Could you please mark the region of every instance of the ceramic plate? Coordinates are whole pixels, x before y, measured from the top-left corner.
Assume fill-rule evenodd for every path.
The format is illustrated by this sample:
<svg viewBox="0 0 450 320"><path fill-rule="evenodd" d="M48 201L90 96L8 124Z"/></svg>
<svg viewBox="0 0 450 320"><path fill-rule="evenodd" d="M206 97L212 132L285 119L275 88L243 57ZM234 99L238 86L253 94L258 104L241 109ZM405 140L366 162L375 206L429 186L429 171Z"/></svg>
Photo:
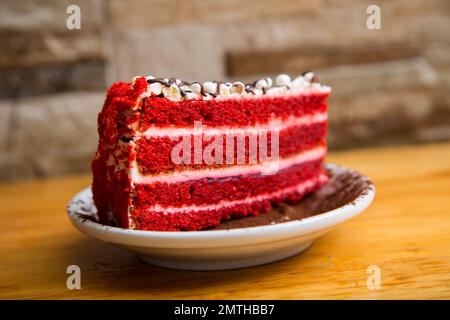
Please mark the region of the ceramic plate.
<svg viewBox="0 0 450 320"><path fill-rule="evenodd" d="M134 252L145 262L164 267L189 270L221 270L248 267L269 263L290 257L307 249L313 241L341 223L354 217L366 209L374 199L375 189L369 179L350 169L328 163L325 167L330 175L330 181L320 189L297 205L280 206L262 218L273 217L274 221L265 225L246 227L238 227L244 220L236 220L224 223L218 230L170 232L132 230L103 225L97 222L96 210L93 203L91 189L87 188L76 195L68 204L68 215L73 225L81 232L91 237ZM248 216L246 224L257 224L262 215L256 218Z"/></svg>

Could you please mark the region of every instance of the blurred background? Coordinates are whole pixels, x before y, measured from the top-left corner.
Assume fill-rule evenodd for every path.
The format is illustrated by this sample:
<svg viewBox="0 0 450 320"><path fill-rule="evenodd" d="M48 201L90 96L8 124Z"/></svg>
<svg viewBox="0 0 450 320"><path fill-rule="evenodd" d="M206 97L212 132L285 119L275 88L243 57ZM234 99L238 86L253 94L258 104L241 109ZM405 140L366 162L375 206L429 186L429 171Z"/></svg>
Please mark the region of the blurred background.
<svg viewBox="0 0 450 320"><path fill-rule="evenodd" d="M286 73L295 76L307 70L316 71L319 81L331 86L329 143L332 150L450 140L450 1L446 0L268 0L160 0L151 1L137 0L57 0L0 0L0 180L19 180L88 171L97 143L96 119L103 102L106 88L117 80L128 81L135 75L174 76L186 80L252 80L262 76ZM381 30L369 30L366 25L367 7L376 3L381 9ZM81 8L81 29L70 30L66 27L67 7L74 4Z"/></svg>

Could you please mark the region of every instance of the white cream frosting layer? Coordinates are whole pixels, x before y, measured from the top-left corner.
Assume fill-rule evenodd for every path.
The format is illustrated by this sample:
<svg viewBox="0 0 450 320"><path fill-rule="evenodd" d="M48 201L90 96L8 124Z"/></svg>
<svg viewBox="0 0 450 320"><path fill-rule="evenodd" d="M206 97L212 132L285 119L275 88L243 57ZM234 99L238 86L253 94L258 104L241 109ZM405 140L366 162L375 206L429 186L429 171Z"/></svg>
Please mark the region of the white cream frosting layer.
<svg viewBox="0 0 450 320"><path fill-rule="evenodd" d="M299 117L291 116L286 119L275 118L266 124L259 124L249 127L239 127L235 128L227 127L214 127L214 128L203 126L200 133L194 126L190 127L152 127L143 132L141 136L148 137L168 137L173 138L183 136L193 135L201 133L206 136L229 135L246 135L259 134L262 130L266 130L270 132L278 132L287 129L291 127L321 123L327 121L327 113L323 112Z"/></svg>
<svg viewBox="0 0 450 320"><path fill-rule="evenodd" d="M273 172L273 169L282 170L294 165L298 165L310 161L318 160L326 156L326 146L320 146L300 153L293 156L260 164L248 165L237 165L228 167L210 168L199 170L189 170L173 172L168 174L150 175L144 175L139 172L136 161L131 164L130 173L131 179L134 184L149 184L157 182L166 183L176 183L207 178L221 178L253 174L264 174L268 172Z"/></svg>
<svg viewBox="0 0 450 320"><path fill-rule="evenodd" d="M301 193L314 185L319 182L324 182L327 180L327 176L324 173L319 176L305 181L297 185L283 189L273 193L255 196L244 199L231 201L221 201L215 204L199 206L197 205L177 207L164 207L157 205L147 208L148 211L168 213L183 214L183 213L204 211L209 210L217 210L236 205L247 204L252 203L256 201L262 201L275 198L284 194L295 192Z"/></svg>

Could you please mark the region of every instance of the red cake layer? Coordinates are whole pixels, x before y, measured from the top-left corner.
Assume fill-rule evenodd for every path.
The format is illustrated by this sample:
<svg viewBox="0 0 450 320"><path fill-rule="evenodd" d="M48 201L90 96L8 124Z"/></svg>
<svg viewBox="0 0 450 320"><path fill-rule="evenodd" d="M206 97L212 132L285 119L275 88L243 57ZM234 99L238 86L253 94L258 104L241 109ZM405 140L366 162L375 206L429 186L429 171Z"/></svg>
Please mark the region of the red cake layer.
<svg viewBox="0 0 450 320"><path fill-rule="evenodd" d="M281 202L295 203L299 201L306 195L319 188L327 181L323 180L316 176L312 181L311 185L300 191L291 191L284 193L272 195L266 194L267 198L262 200L255 200L249 203L239 203L234 205L212 210L208 210L190 211L178 213L164 212L158 212L146 209L142 206L133 212L133 219L137 229L146 230L171 231L190 231L206 229L212 227L217 226L221 221L236 218L247 216L255 216L270 211L274 206Z"/></svg>
<svg viewBox="0 0 450 320"><path fill-rule="evenodd" d="M140 119L140 130L145 130L153 125L162 126L162 127L171 125L181 127L194 125L194 121L201 121L203 125L212 126L250 126L259 123L266 123L273 117L278 117L299 116L321 112L326 112L327 107L326 100L329 95L328 93L309 94L288 96L265 96L254 98L227 99L173 101L163 98L153 97L144 99Z"/></svg>
<svg viewBox="0 0 450 320"><path fill-rule="evenodd" d="M157 205L164 207L179 207L185 205L200 205L217 203L222 200L229 201L243 199L256 196L260 194L276 192L278 190L287 188L318 175L321 171L321 166L322 158L316 160L293 166L270 175L264 175L258 174L215 179L200 179L177 183L165 183L158 182L151 184L135 184L135 193L133 199L133 205L136 207L149 207Z"/></svg>
<svg viewBox="0 0 450 320"><path fill-rule="evenodd" d="M174 170L199 169L209 167L215 167L227 165L227 142L234 141L232 165L238 164L238 156L237 139L221 135L223 148L222 159L222 164L215 162L209 165L202 156L202 163L196 163L194 157L194 148L192 147L189 163L175 163L172 160L172 151L176 145L182 141L183 137L170 138L168 137L142 137L136 143L137 152L136 159L139 170L144 174L155 174ZM326 128L326 122L316 124L297 126L286 129L279 132L279 157L284 158L312 148L316 146L325 144ZM245 137L245 145L241 146L244 156L244 163L249 164L249 150L250 146L249 139L258 137L254 134L250 134ZM203 135L201 152L204 154L205 148L215 141ZM271 132L267 136L267 156L271 157ZM254 141L253 145L257 147L256 152L257 162L260 163L258 143ZM194 135L189 137L193 147L194 145Z"/></svg>

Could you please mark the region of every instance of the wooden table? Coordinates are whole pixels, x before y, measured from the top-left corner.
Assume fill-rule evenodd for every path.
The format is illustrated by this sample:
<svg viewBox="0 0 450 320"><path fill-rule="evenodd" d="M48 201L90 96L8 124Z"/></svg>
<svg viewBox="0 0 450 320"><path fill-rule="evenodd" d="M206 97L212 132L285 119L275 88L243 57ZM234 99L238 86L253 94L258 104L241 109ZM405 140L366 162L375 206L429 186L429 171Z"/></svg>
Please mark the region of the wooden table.
<svg viewBox="0 0 450 320"><path fill-rule="evenodd" d="M90 175L67 177L21 183L0 184L0 221L1 226L0 263L0 298L53 298L62 299L131 298L176 299L180 298L241 299L285 299L322 298L341 299L358 298L369 299L392 298L450 298L450 144L426 145L344 152L330 154L327 161L347 165L369 175L376 184L377 192L375 202L364 214L338 227L315 242L311 248L302 254L277 263L247 269L217 272L197 272L169 270L144 264L129 253L89 238L81 234L72 227L65 213L66 204L72 195L90 183ZM81 267L81 290L69 290L66 286L66 267L74 264ZM367 288L367 267L377 265L381 271L381 289Z"/></svg>

